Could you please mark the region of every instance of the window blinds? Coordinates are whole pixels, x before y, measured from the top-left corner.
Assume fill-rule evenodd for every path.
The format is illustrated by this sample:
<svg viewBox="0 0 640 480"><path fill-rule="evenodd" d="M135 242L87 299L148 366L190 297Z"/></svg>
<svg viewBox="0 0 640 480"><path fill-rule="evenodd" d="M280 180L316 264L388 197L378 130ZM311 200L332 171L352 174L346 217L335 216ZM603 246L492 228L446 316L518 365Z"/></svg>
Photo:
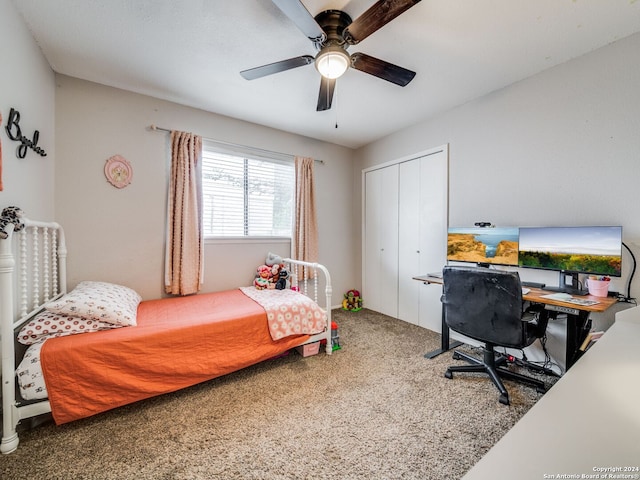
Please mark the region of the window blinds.
<svg viewBox="0 0 640 480"><path fill-rule="evenodd" d="M206 144L203 149L202 177L203 183L203 224L205 237L292 237L292 217L294 198L294 166L292 161L265 158L257 155L222 152Z"/></svg>

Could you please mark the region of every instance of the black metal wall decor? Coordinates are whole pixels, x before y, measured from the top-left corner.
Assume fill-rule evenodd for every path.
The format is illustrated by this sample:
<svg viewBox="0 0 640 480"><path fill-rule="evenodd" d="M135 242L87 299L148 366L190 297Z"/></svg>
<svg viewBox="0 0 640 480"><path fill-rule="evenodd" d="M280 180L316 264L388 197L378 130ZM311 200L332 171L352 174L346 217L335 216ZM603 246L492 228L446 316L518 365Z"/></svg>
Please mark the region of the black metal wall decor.
<svg viewBox="0 0 640 480"><path fill-rule="evenodd" d="M18 146L17 153L17 158L25 158L28 148L30 148L36 153L43 157L47 155L46 151L39 147L37 145L39 138L39 130L34 131L32 139L27 138L26 136L22 135L21 129L19 125L20 117L20 113L16 109L11 108L7 124L5 128L8 136L12 140L22 143Z"/></svg>

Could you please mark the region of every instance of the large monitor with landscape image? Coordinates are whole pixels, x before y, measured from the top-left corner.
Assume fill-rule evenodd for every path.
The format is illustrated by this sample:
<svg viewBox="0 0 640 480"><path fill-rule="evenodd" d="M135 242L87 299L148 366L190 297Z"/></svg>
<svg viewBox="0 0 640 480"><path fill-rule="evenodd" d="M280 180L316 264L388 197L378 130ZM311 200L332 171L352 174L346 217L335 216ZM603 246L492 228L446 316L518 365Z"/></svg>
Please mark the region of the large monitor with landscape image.
<svg viewBox="0 0 640 480"><path fill-rule="evenodd" d="M586 226L582 227L521 227L519 237L519 263L520 267L553 270L561 272L560 290L565 290L564 279L564 273L573 274L574 278L579 274L585 274L620 277L622 273L622 226Z"/></svg>
<svg viewBox="0 0 640 480"><path fill-rule="evenodd" d="M447 261L474 263L481 265L495 265L518 266L518 243L519 231L518 227L453 227L448 229L447 244Z"/></svg>

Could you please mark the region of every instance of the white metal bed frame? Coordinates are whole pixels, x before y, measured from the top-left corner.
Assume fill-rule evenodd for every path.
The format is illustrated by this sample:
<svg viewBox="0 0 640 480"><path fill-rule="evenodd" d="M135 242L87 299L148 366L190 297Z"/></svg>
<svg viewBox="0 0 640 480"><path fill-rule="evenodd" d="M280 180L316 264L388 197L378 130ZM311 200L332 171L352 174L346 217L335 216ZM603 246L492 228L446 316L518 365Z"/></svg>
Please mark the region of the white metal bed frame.
<svg viewBox="0 0 640 480"><path fill-rule="evenodd" d="M64 232L61 226L54 222L41 222L23 218L24 229L14 233L14 226L9 224L6 228L8 239L0 239L0 305L2 372L2 417L3 429L0 452L6 455L16 450L19 442L17 427L21 420L52 412L48 399L25 403L16 395L16 367L20 360L16 358L16 332L27 322L43 309L45 304L66 294L66 260L67 254ZM326 354L332 354L331 331L331 299L332 291L330 274L324 265L287 258L283 260L291 275L291 284L318 303L319 282L324 281L325 301L324 308L327 315L327 324L324 332L312 336L300 345L326 340ZM324 278L319 278L318 272L322 272ZM303 275L298 275L301 267Z"/></svg>
<svg viewBox="0 0 640 480"><path fill-rule="evenodd" d="M10 453L17 449L19 441L16 428L20 420L51 412L50 404L47 400L22 405L18 400L16 394L16 366L15 333L25 323L41 310L44 304L63 295L66 291L66 247L63 229L59 224L22 219L25 228L14 234L12 225L7 226L8 239L0 240L0 297L2 301L0 305L2 368L2 403L3 433L0 449L1 453Z"/></svg>

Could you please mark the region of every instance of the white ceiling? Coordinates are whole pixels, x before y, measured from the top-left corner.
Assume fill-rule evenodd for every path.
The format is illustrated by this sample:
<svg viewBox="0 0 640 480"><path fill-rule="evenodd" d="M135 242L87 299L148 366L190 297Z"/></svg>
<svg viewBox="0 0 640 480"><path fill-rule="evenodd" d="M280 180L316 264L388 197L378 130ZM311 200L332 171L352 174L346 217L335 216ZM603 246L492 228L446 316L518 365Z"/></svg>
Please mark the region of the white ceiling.
<svg viewBox="0 0 640 480"><path fill-rule="evenodd" d="M13 0L55 72L144 94L282 130L354 148L598 48L640 31L640 0L424 0L349 50L349 54L360 51L417 72L414 81L403 88L350 68L338 81L331 111L315 112L320 79L313 64L248 82L238 74L241 70L301 55L316 55L313 45L270 0ZM341 9L355 19L373 4L375 0L302 0L312 16L326 9Z"/></svg>

